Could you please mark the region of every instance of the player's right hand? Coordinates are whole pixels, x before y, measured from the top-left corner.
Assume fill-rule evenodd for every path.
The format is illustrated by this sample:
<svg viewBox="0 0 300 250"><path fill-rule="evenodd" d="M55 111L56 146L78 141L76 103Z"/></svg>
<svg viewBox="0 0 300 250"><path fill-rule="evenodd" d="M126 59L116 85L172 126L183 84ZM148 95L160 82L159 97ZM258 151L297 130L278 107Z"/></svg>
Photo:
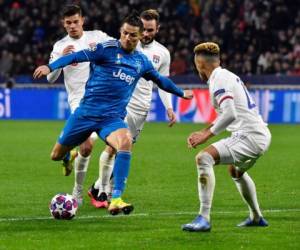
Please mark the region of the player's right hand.
<svg viewBox="0 0 300 250"><path fill-rule="evenodd" d="M193 91L191 90L184 90L184 94L183 98L186 99L192 99L194 95L193 96Z"/></svg>
<svg viewBox="0 0 300 250"><path fill-rule="evenodd" d="M36 68L33 74L33 78L35 79L40 78L43 76L45 76L49 74L50 72L50 68L46 65L41 65L43 66L38 66L40 67Z"/></svg>
<svg viewBox="0 0 300 250"><path fill-rule="evenodd" d="M63 55L67 55L73 53L75 51L75 47L73 45L69 45L65 47L62 53Z"/></svg>
<svg viewBox="0 0 300 250"><path fill-rule="evenodd" d="M172 108L168 108L167 110L167 114L169 121L169 122L168 126L171 127L176 123L176 115L173 110Z"/></svg>

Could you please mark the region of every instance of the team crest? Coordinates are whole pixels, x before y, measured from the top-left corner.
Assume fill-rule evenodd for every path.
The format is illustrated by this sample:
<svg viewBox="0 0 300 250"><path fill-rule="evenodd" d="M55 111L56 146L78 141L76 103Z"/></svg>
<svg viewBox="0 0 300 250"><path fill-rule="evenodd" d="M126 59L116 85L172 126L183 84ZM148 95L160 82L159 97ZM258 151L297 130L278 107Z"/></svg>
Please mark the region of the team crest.
<svg viewBox="0 0 300 250"><path fill-rule="evenodd" d="M50 60L48 61L52 62L54 58L54 56L52 52L50 55Z"/></svg>
<svg viewBox="0 0 300 250"><path fill-rule="evenodd" d="M137 69L136 67L137 73L139 73L141 72L142 65L140 61L138 60L136 63Z"/></svg>
<svg viewBox="0 0 300 250"><path fill-rule="evenodd" d="M160 56L156 55L153 55L153 62L157 64L158 63L160 62Z"/></svg>
<svg viewBox="0 0 300 250"><path fill-rule="evenodd" d="M118 53L117 56L116 64L121 64L121 58L124 56L122 54Z"/></svg>
<svg viewBox="0 0 300 250"><path fill-rule="evenodd" d="M91 51L95 51L97 49L97 45L94 41L93 43L89 43L89 48L87 48Z"/></svg>

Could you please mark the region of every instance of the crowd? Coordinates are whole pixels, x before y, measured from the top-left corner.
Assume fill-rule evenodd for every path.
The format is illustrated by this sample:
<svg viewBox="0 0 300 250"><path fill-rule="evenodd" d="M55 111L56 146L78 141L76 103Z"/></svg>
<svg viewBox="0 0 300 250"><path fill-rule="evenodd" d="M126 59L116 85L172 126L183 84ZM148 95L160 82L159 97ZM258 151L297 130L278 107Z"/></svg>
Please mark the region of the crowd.
<svg viewBox="0 0 300 250"><path fill-rule="evenodd" d="M158 40L170 50L172 58L171 71L172 75L195 73L192 54L193 46L201 41L214 41L220 44L222 52L222 65L237 73L246 75L259 74L300 75L300 2L292 0L200 0L124 0L64 1L63 5L61 1L35 0L0 0L1 15L0 20L0 76L12 76L26 74L32 74L33 69L38 65L47 63L53 44L65 34L60 22L60 11L64 4L73 3L79 4L83 8L86 19L85 30L100 29L115 37L119 37L119 25L122 18L134 9L139 11L149 8L157 8L161 15L161 28Z"/></svg>

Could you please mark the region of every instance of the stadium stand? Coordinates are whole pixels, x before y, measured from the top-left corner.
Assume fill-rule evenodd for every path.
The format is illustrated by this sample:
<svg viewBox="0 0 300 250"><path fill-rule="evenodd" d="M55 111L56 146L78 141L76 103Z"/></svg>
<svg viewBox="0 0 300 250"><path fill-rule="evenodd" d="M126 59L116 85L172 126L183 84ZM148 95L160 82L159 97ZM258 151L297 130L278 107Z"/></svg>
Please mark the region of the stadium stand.
<svg viewBox="0 0 300 250"><path fill-rule="evenodd" d="M245 75L270 74L294 76L300 76L300 2L291 0L265 0L261 1L241 0L189 0L185 1L175 0L132 0L128 1L120 0L116 1L110 0L103 1L99 0L91 1L84 0L80 1L65 1L65 3L76 3L82 5L86 18L86 29L100 29L117 38L120 20L133 8L139 11L149 8L157 8L161 14L161 30L158 40L167 46L172 56L171 75L189 74L194 72L192 49L197 42L209 40L216 41L221 45L222 52L222 65L237 73ZM6 81L12 77L16 79L21 75L30 75L36 65L47 63L53 43L65 34L59 23L60 19L59 13L62 6L61 1L31 0L18 0L14 1L0 0L1 15L0 20L0 82Z"/></svg>

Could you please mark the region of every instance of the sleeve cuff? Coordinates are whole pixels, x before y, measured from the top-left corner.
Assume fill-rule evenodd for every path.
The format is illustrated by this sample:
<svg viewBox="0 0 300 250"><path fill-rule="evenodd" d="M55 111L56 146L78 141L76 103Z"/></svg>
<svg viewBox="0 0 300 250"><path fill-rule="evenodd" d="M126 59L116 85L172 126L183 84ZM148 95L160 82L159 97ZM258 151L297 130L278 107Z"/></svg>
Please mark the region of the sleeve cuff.
<svg viewBox="0 0 300 250"><path fill-rule="evenodd" d="M45 65L49 68L50 72L54 71L53 70L50 65L50 64Z"/></svg>

